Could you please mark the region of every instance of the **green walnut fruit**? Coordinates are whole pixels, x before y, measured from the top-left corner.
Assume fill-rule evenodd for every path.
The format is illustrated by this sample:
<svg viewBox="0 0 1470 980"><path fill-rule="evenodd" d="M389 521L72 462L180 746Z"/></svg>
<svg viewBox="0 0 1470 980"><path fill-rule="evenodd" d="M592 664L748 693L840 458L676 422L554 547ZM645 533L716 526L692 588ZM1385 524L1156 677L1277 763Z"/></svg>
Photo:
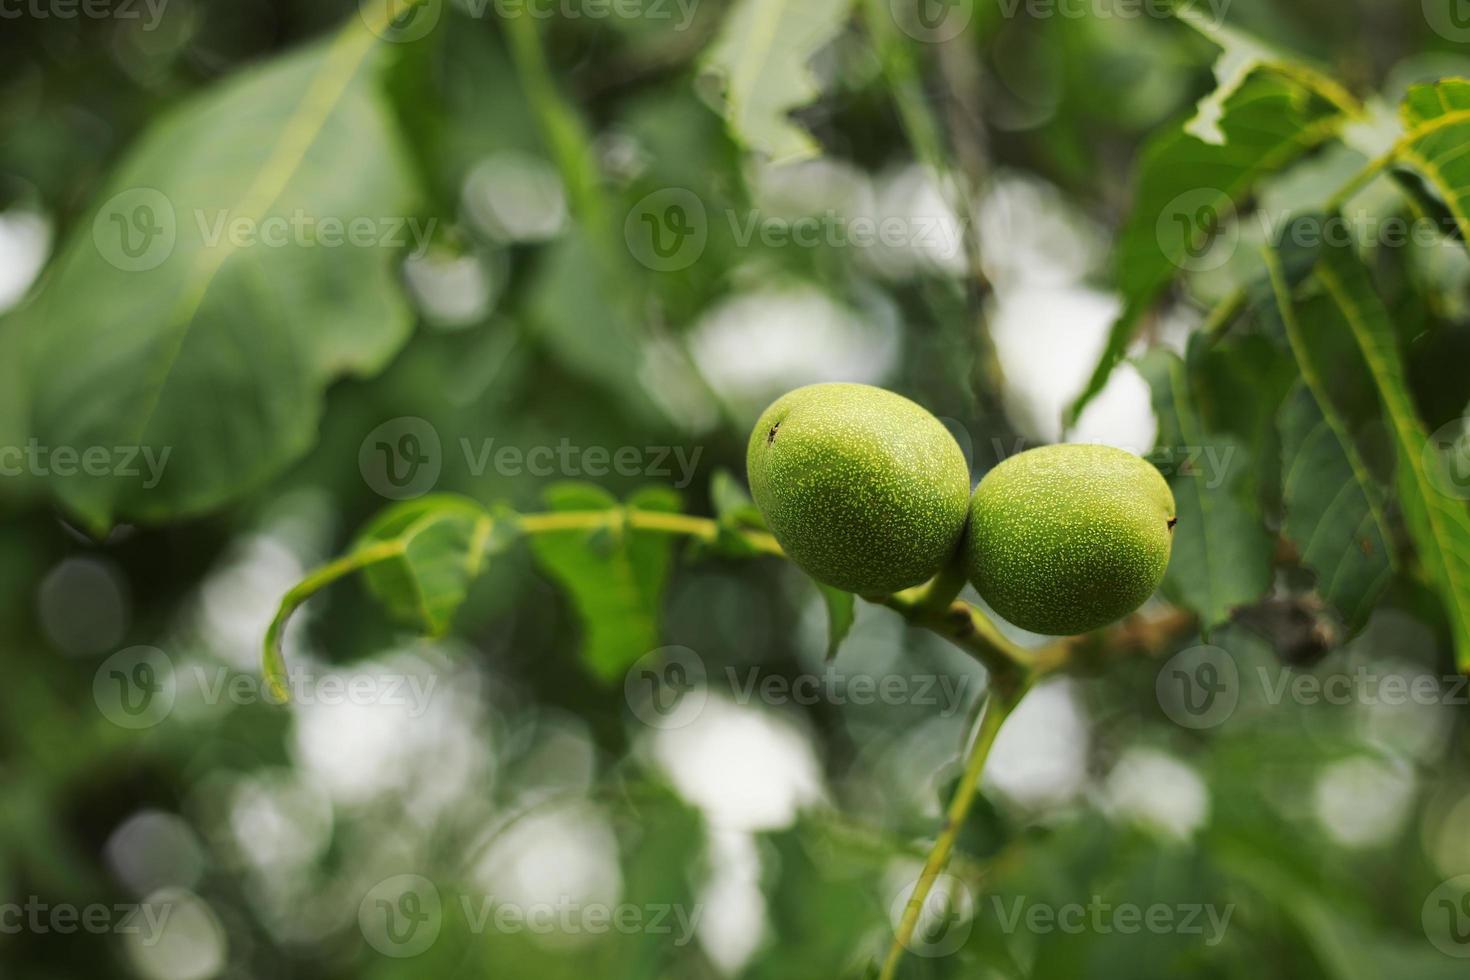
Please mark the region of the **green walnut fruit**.
<svg viewBox="0 0 1470 980"><path fill-rule="evenodd" d="M1055 445L1030 450L1005 460L986 475L973 494L965 546L969 580L997 613L1023 629L1047 635L1073 635L1099 628L1134 611L1158 588L1168 564L1176 512L1172 492L1158 469L1131 453L1098 445Z"/></svg>
<svg viewBox="0 0 1470 980"><path fill-rule="evenodd" d="M886 594L927 581L957 551L967 517L970 486L968 464L954 437L930 412L900 395L865 384L831 383L802 387L781 397L762 414L750 437L747 456L748 476L754 500L775 537L792 560L820 582L864 595Z"/></svg>

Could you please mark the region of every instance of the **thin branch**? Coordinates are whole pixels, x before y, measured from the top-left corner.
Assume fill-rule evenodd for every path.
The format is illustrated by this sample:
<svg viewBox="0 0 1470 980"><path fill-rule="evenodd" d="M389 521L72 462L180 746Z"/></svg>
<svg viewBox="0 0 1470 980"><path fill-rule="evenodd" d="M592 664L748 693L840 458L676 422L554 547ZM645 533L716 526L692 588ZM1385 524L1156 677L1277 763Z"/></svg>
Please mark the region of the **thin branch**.
<svg viewBox="0 0 1470 980"><path fill-rule="evenodd" d="M992 690L968 755L965 770L952 798L944 824L934 845L930 850L921 873L909 898L882 968L879 980L893 980L904 952L911 940L926 901L936 880L948 864L958 832L965 822L976 795L984 766L1002 725L1024 693L1020 690L1010 697L998 690Z"/></svg>

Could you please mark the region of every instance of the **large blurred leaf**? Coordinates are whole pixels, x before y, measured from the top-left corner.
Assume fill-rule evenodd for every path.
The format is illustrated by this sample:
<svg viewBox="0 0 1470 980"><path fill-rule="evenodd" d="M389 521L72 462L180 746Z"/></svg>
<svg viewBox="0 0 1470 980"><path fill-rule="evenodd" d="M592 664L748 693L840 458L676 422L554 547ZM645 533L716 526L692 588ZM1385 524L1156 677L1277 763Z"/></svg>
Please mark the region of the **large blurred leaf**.
<svg viewBox="0 0 1470 980"><path fill-rule="evenodd" d="M561 483L546 491L546 505L553 512L608 512L608 523L596 529L543 532L532 536L532 547L540 563L568 592L578 612L584 632L582 658L593 674L608 680L619 678L633 662L659 645L659 615L662 595L672 557L672 542L668 535L634 531L618 518L625 508L607 492L591 484ZM677 494L662 488L650 488L634 494L626 503L628 509L671 513L680 510Z"/></svg>
<svg viewBox="0 0 1470 980"><path fill-rule="evenodd" d="M1068 413L1073 420L1102 389L1160 292L1182 272L1203 259L1219 235L1229 230L1239 208L1262 178L1279 171L1339 132L1345 118L1338 108L1301 83L1273 71L1259 71L1245 79L1232 81L1233 90L1216 118L1208 116L1224 142L1207 142L1185 128L1200 129L1199 121L1173 128L1156 137L1144 151L1139 165L1133 209L1121 235L1117 253L1118 281L1124 297L1124 311L1112 327L1102 358L1081 395Z"/></svg>
<svg viewBox="0 0 1470 980"><path fill-rule="evenodd" d="M1312 274L1292 296L1284 283L1278 289L1285 319L1298 327L1299 358L1307 372L1325 344L1351 338L1385 415L1396 455L1398 498L1409 533L1428 580L1437 591L1446 610L1457 660L1462 669L1470 669L1470 512L1464 500L1449 492L1453 485L1413 404L1392 324L1367 270L1350 246L1327 245ZM1321 321L1323 303L1314 301L1314 295L1329 302L1338 320L1313 331L1306 328ZM1327 383L1337 390L1339 376L1335 373Z"/></svg>
<svg viewBox="0 0 1470 980"><path fill-rule="evenodd" d="M480 572L492 528L491 516L476 502L468 498L450 495L431 495L395 505L381 512L360 535L354 549L365 549L384 542L396 542L402 550L392 558L366 567L363 572L373 593L396 618L435 636L447 631L473 580Z"/></svg>
<svg viewBox="0 0 1470 980"><path fill-rule="evenodd" d="M791 121L788 113L813 101L821 90L808 65L815 53L834 38L849 16L852 0L740 0L727 17L719 37L707 55L706 65L726 79L725 115L733 135L747 147L765 153L778 162L813 156L819 149L810 136Z"/></svg>
<svg viewBox="0 0 1470 980"><path fill-rule="evenodd" d="M1271 582L1273 545L1263 523L1258 490L1252 477L1251 448L1207 425L1194 401L1190 376L1184 361L1171 352L1156 348L1139 361L1139 368L1150 384L1159 425L1158 444L1163 468L1176 498L1177 520L1164 590L1176 601L1198 613L1204 630L1223 622L1234 608L1251 603L1264 594ZM1207 467L1200 460L1217 461Z"/></svg>
<svg viewBox="0 0 1470 980"><path fill-rule="evenodd" d="M833 833L809 816L792 828L775 833L763 840L774 859L769 888L769 926L773 940L757 953L745 975L753 980L806 980L813 977L862 977L864 963L879 954L892 933L885 926L884 888L880 875L885 863L905 854L891 841L850 840Z"/></svg>
<svg viewBox="0 0 1470 980"><path fill-rule="evenodd" d="M650 397L646 385L637 382L645 359L639 325L628 316L625 290L631 281L629 268L620 270L621 282L616 282L607 262L597 251L599 244L574 228L546 249L527 287L524 310L535 334L558 360L578 374L599 383L604 389L614 393L645 424L661 424L665 417Z"/></svg>
<svg viewBox="0 0 1470 980"><path fill-rule="evenodd" d="M149 474L52 476L50 490L91 528L102 529L118 518L156 521L215 508L266 480L313 445L324 386L339 374L376 372L404 341L413 321L392 275L396 253L407 243L417 195L369 66L377 38L355 19L336 40L248 71L184 105L149 131L113 174L99 209L78 226L32 304L6 328L24 332L31 389L29 433L45 446L86 448L145 446L170 455L155 486ZM362 241L334 235L328 222L368 223ZM258 239L235 239L231 227L257 230Z"/></svg>
<svg viewBox="0 0 1470 980"><path fill-rule="evenodd" d="M1470 157L1464 150L1470 143L1470 79L1452 78L1431 84L1411 86L1402 107L1402 114L1407 133L1399 148L1399 155L1417 169L1432 185L1454 217L1462 240L1470 242Z"/></svg>

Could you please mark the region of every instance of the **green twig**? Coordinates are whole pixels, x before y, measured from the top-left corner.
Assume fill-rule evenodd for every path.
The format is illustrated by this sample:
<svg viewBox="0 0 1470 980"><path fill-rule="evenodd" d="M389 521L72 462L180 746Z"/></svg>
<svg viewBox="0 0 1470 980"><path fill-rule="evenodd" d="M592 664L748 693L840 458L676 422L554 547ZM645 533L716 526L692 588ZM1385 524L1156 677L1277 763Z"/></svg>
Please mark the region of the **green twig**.
<svg viewBox="0 0 1470 980"><path fill-rule="evenodd" d="M928 855L920 875L908 900L883 965L879 980L893 980L906 947L911 940L926 901L937 879L949 862L959 830L964 825L978 790L983 769L1002 725L1016 705L1024 690L1009 696L999 690L992 690L982 716L967 758L965 770L951 800L943 827Z"/></svg>
<svg viewBox="0 0 1470 980"><path fill-rule="evenodd" d="M314 571L290 590L283 599L276 615L268 628L264 644L263 671L266 682L272 694L282 702L288 699L289 693L286 686L287 670L282 649L282 640L285 628L292 614L309 598L341 578L374 564L401 555L405 549L402 541L394 539L365 547L344 556Z"/></svg>

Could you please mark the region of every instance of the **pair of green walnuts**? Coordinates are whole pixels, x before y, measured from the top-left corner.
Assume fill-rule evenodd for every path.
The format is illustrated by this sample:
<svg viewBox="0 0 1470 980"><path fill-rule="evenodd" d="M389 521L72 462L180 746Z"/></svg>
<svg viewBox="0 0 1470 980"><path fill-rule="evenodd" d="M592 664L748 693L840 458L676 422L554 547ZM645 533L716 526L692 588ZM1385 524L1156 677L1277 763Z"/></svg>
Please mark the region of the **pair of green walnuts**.
<svg viewBox="0 0 1470 980"><path fill-rule="evenodd" d="M1049 635L1074 635L1104 626L1137 609L1158 588L1168 563L1176 514L1173 494L1157 468L1127 452L1099 445L1053 445L1019 453L991 470L971 495L969 469L959 445L939 420L921 406L890 391L859 384L816 384L784 394L763 413L750 436L747 458L750 491L774 535L792 560L821 583L863 595L886 595L930 580L953 560L962 560L969 580L994 611L1022 629Z"/></svg>

